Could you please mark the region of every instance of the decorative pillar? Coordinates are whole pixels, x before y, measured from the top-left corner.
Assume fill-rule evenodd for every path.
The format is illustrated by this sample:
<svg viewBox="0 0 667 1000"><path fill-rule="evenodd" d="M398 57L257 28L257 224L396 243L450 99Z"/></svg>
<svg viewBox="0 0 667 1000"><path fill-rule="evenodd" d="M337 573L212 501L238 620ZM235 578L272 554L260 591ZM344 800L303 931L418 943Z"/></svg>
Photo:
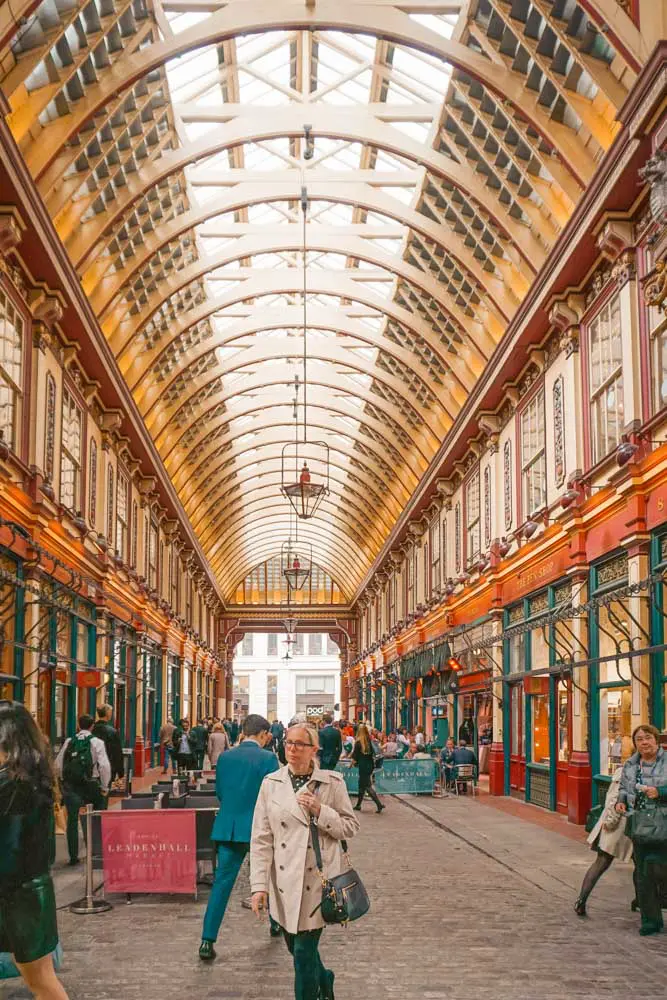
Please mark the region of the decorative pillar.
<svg viewBox="0 0 667 1000"><path fill-rule="evenodd" d="M583 824L591 805L592 793L592 774L590 754L590 689L588 668L574 669L573 674L572 750L568 764L568 821L577 824ZM588 620L586 616L578 616L572 619L572 630L574 634L574 660L584 658L583 650L589 651L588 628ZM580 607L588 600L588 573L578 570L576 575L572 577L572 583L577 595L576 602Z"/></svg>
<svg viewBox="0 0 667 1000"><path fill-rule="evenodd" d="M495 614L492 626L492 635L498 639L491 648L492 689L493 693L492 701L493 717L493 741L490 748L489 757L489 790L491 795L501 796L505 795L505 768L509 769L510 764L509 760L505 761L504 752L504 721L503 702L509 690L505 683L493 681L500 671L502 675L503 651L502 639L503 621L502 611Z"/></svg>

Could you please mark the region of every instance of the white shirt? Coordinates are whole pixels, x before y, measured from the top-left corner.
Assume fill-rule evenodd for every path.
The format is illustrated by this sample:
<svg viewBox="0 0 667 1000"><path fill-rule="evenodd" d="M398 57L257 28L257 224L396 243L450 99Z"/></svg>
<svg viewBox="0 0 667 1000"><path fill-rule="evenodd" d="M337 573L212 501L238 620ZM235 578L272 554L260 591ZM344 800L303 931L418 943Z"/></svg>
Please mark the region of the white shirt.
<svg viewBox="0 0 667 1000"><path fill-rule="evenodd" d="M418 732L415 736L414 740L415 744L419 746L424 744L424 734Z"/></svg>
<svg viewBox="0 0 667 1000"><path fill-rule="evenodd" d="M99 778L102 791L107 792L111 781L111 768L104 742L100 739L93 736L91 740L91 752L93 763L93 777ZM62 746L55 763L56 773L62 778L65 751L70 742L69 737ZM73 739L77 739L92 736L91 731L82 730Z"/></svg>
<svg viewBox="0 0 667 1000"><path fill-rule="evenodd" d="M397 742L402 744L409 745L409 741L404 734L400 733L397 736Z"/></svg>

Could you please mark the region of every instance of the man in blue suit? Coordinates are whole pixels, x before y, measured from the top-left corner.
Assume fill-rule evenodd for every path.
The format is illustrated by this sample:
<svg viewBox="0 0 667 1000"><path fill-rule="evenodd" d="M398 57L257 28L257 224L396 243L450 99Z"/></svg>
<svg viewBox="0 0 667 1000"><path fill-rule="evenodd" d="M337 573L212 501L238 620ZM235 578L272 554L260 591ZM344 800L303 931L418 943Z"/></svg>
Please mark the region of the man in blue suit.
<svg viewBox="0 0 667 1000"><path fill-rule="evenodd" d="M272 752L264 749L272 740L269 721L259 715L253 714L247 717L243 726L244 740L239 746L219 756L216 769L216 794L221 806L214 823L211 839L217 843L217 868L204 920L199 956L204 961L212 960L217 956L214 947L230 896L243 861L249 850L254 811L261 784L266 775L279 769L278 760Z"/></svg>

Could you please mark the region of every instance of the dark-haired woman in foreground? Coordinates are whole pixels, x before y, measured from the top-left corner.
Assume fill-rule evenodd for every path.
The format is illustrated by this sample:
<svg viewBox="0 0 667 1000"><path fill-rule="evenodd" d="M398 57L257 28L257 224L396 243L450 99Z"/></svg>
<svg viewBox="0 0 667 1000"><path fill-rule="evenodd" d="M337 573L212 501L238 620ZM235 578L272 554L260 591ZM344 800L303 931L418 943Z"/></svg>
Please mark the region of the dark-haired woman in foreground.
<svg viewBox="0 0 667 1000"><path fill-rule="evenodd" d="M37 1000L67 1000L67 994L55 974L52 956L58 942L54 889L49 870L53 840L54 777L48 745L29 712L20 703L0 700L0 951L10 952L23 978Z"/></svg>

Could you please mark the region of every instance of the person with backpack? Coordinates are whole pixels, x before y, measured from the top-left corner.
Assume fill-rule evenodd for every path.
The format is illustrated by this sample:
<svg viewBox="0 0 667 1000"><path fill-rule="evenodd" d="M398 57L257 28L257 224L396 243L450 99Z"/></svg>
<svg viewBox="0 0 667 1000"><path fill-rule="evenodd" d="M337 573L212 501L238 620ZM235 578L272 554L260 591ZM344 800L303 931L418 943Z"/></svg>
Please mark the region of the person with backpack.
<svg viewBox="0 0 667 1000"><path fill-rule="evenodd" d="M79 812L84 805L91 803L95 809L102 810L106 809L108 791L111 779L111 767L104 742L100 738L93 736L91 731L94 721L92 716L83 713L78 720L79 729L75 736L65 741L56 760L56 772L63 780L63 800L67 810L67 841L70 865L78 865L79 833Z"/></svg>
<svg viewBox="0 0 667 1000"><path fill-rule="evenodd" d="M104 742L111 768L111 781L113 782L118 779L125 779L125 766L120 732L112 725L113 707L107 704L103 704L97 708L97 720L92 730L92 735L100 739Z"/></svg>

